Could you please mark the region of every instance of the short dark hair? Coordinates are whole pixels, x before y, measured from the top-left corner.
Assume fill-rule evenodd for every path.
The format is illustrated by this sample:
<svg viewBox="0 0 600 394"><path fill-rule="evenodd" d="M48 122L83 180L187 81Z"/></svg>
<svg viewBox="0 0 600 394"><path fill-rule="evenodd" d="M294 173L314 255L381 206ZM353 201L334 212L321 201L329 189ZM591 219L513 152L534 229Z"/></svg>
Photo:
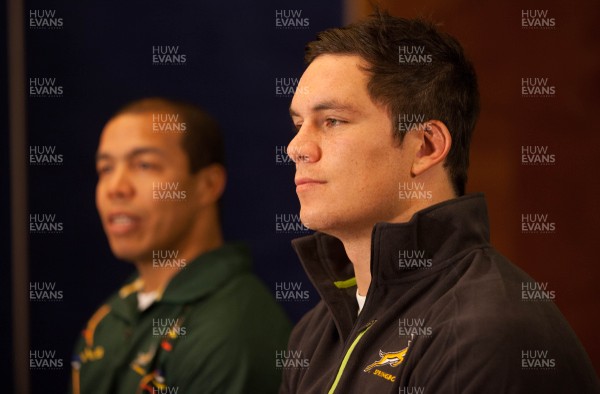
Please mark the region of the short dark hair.
<svg viewBox="0 0 600 394"><path fill-rule="evenodd" d="M215 119L198 106L187 102L159 97L141 99L128 103L116 112L112 118L126 114L136 114L172 112L178 114L180 122L185 123L185 129L182 133L181 146L188 156L191 173L195 173L211 164L219 164L225 166L225 155L224 144L219 126Z"/></svg>
<svg viewBox="0 0 600 394"><path fill-rule="evenodd" d="M399 119L402 114L424 116L425 120L440 120L448 127L452 138L452 146L444 164L448 171L455 193L460 196L465 193L469 160L469 149L471 138L479 113L479 95L476 75L471 62L467 59L459 42L448 34L439 31L432 23L419 19L412 20L394 17L383 11L377 10L365 20L345 27L328 29L320 33L315 41L310 42L306 47L305 60L308 65L317 57L325 54L358 55L369 64L364 70L371 75L367 88L372 100L387 107L395 127L395 134L401 143L407 131L401 129ZM416 48L426 57L416 58L421 62L403 63L400 56L402 48Z"/></svg>

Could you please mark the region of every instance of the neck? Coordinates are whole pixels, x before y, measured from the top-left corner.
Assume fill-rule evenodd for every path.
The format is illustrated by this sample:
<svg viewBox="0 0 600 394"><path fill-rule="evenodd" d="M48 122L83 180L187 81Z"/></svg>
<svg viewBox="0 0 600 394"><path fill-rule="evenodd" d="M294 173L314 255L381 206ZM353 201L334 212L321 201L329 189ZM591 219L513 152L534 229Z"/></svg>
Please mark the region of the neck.
<svg viewBox="0 0 600 394"><path fill-rule="evenodd" d="M353 264L358 289L358 293L362 296L366 296L371 282L370 260L371 246L371 237L370 232L366 236L356 237L350 237L342 240L346 253Z"/></svg>
<svg viewBox="0 0 600 394"><path fill-rule="evenodd" d="M372 231L375 223L371 223L368 227L356 232L340 235L334 235L344 243L345 250L348 257L353 264L359 295L366 296L371 282L371 265ZM378 222L399 223L408 222L416 212L433 205L456 197L451 188L439 188L432 193L433 198L429 200L416 201L416 203L405 209L398 215L388 219L378 220Z"/></svg>
<svg viewBox="0 0 600 394"><path fill-rule="evenodd" d="M173 277L195 258L205 253L218 248L222 246L224 242L220 226L218 220L198 224L198 225L184 245L173 249L178 251L176 259L181 264L168 264L174 266L162 267L157 267L153 265L153 258L145 259L134 262L137 270L144 284L143 291L148 292L164 289Z"/></svg>

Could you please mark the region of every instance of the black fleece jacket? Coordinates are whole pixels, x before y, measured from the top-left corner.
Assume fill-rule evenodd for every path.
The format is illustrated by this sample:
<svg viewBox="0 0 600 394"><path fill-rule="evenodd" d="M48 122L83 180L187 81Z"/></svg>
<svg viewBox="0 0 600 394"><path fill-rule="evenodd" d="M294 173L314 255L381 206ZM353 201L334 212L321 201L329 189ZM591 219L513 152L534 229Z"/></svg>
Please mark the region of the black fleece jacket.
<svg viewBox="0 0 600 394"><path fill-rule="evenodd" d="M547 284L538 283L502 256L490 245L486 204L482 194L474 194L437 204L415 214L409 223L377 223L372 232L371 268L372 278L363 310L358 314L353 268L340 240L320 233L294 240L293 244L306 271L322 299L316 307L304 316L294 329L288 345L290 355L307 359L307 367L285 368L280 393L392 393L396 394L433 393L600 393L598 378L583 347L553 301L555 294Z"/></svg>

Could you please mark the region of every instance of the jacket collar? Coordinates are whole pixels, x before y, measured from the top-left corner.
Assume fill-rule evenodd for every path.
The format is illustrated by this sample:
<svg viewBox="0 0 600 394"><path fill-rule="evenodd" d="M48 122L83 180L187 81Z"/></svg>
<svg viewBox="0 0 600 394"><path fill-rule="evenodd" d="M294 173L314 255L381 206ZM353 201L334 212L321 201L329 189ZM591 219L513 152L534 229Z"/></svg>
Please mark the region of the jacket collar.
<svg viewBox="0 0 600 394"><path fill-rule="evenodd" d="M371 258L372 285L376 286L383 285L390 281L412 281L442 269L476 248L489 244L489 227L486 203L483 194L477 193L449 200L436 204L418 212L407 223L379 223L373 228Z"/></svg>
<svg viewBox="0 0 600 394"><path fill-rule="evenodd" d="M445 201L431 206L418 212L407 223L377 223L372 230L371 259L371 268L372 280L369 293L373 287L383 286L404 281L413 281L442 269L475 248L489 244L489 231L487 209L483 194L477 193ZM320 233L314 234L291 241L306 272L334 316L334 320L343 326L355 320L357 313L357 306L354 300L356 288L347 286L353 284L354 270L341 241L335 237Z"/></svg>
<svg viewBox="0 0 600 394"><path fill-rule="evenodd" d="M172 278L157 302L180 305L186 304L207 296L222 287L234 277L241 273L251 271L250 254L247 248L240 244L226 244L220 248L202 254L190 262ZM123 287L110 303L111 309L118 314L125 318L129 318L138 314L137 307L137 292L140 288L138 275L135 275L130 282Z"/></svg>

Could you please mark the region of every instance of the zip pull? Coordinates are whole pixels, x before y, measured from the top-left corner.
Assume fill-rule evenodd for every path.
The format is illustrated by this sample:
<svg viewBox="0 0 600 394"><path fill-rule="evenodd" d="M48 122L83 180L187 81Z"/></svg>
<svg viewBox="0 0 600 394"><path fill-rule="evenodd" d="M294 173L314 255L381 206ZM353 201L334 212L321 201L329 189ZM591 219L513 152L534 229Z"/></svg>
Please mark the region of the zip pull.
<svg viewBox="0 0 600 394"><path fill-rule="evenodd" d="M343 373L351 354L358 343L367 330L373 326L376 320L371 320L361 329L356 337L346 352L343 358L340 366L337 373L334 381L328 393L329 394L333 394L335 391Z"/></svg>
<svg viewBox="0 0 600 394"><path fill-rule="evenodd" d="M366 324L361 331L364 331L370 328L377 320L373 319L375 320L372 320L367 323Z"/></svg>

